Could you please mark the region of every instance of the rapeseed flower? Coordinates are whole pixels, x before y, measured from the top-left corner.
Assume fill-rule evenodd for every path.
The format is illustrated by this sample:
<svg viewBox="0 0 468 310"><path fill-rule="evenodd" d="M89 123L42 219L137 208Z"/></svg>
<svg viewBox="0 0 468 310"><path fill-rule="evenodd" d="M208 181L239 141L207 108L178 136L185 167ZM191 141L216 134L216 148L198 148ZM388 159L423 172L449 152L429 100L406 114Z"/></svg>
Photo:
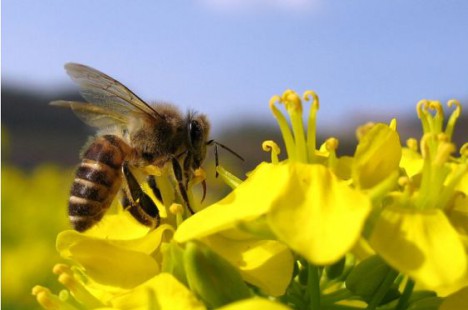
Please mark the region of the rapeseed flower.
<svg viewBox="0 0 468 310"><path fill-rule="evenodd" d="M176 232L175 239L181 241L197 238L205 237L239 227L261 238L263 233L283 243L315 264L331 264L338 261L352 248L359 238L366 217L370 210L371 202L365 194L348 184L347 180L341 179L334 172L339 168L335 152L338 142L333 138L328 140L320 150L316 149L316 115L319 105L317 96L312 92L305 92L304 101L313 98L306 137L302 116L303 106L300 98L294 91L288 90L281 96L274 96L270 102L270 107L280 126L288 154L288 160L278 161L279 147L273 142L267 142L264 147L272 152L272 163L261 163L230 195L189 219ZM276 106L276 102L284 104L293 125L289 127L285 117ZM373 163L373 159L365 159L361 161ZM356 173L365 170L361 167L357 167ZM255 231L258 225L262 227L262 231ZM362 151L366 156L369 152ZM225 244L227 252L229 245Z"/></svg>
<svg viewBox="0 0 468 310"><path fill-rule="evenodd" d="M379 215L374 219L374 228L369 238L370 244L389 264L410 277L425 288L440 290L440 292L452 292L467 284L467 258L466 233L467 227L466 215L468 210L466 184L468 176L467 146L462 146L457 157L455 145L451 141L456 121L461 112L461 105L456 101L449 101L448 106L456 106L444 129L444 111L439 101L422 100L418 104L418 114L423 126L423 136L418 145L415 139L410 140L401 160L400 165L404 172L400 178L398 188L388 195L388 199L381 204L378 210Z"/></svg>
<svg viewBox="0 0 468 310"><path fill-rule="evenodd" d="M156 176L155 181L160 193L157 198L146 184L144 189L156 203L161 214L161 225L153 230L142 226L117 206L97 225L85 233L62 231L57 238L57 251L71 263L55 265L53 272L67 289L55 295L46 287L36 286L32 292L45 309L255 309L263 307L274 309L357 309L361 308L416 309L422 307L456 309L467 300L468 204L468 145L461 146L458 151L451 141L456 121L461 112L459 103L453 100L448 103L455 108L444 129L443 110L439 102L426 100L418 103L418 114L423 125L424 134L420 141L411 138L402 148L395 120L385 123L369 123L357 129L358 143L353 156L337 156L338 141L334 136L318 145L316 122L319 105L318 96L310 90L301 97L293 90L287 90L280 96L274 96L270 101L270 108L279 126L285 145L284 153L274 141L265 141L261 147L271 155L271 161L260 163L244 180L217 166L218 174L234 190L224 198L204 208L193 198L192 187L204 179L203 171L197 171L188 186L188 200L196 213L191 215L179 194L171 172L148 167L147 171ZM310 110L304 124L303 104L310 101ZM284 105L285 114L278 105Z"/></svg>

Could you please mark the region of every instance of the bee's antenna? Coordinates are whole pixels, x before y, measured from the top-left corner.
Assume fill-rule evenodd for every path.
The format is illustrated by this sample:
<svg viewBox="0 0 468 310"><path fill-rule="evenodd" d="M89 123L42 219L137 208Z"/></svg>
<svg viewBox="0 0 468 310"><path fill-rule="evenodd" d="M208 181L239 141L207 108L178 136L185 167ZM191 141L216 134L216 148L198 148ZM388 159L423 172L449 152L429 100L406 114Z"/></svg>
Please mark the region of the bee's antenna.
<svg viewBox="0 0 468 310"><path fill-rule="evenodd" d="M207 146L214 145L215 160L215 164L216 168L219 166L218 150L218 146L228 151L232 154L238 158L242 161L245 161L245 159L237 153L228 147L214 140L210 140L205 144L209 145ZM218 173L216 169L216 178L217 176L218 178Z"/></svg>

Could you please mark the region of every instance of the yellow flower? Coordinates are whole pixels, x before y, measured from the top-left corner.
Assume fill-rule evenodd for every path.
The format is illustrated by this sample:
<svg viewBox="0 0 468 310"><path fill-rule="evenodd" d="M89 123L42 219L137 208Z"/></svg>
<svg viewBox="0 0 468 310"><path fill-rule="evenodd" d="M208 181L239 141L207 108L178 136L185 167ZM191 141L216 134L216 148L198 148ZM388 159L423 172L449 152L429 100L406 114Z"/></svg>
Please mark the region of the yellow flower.
<svg viewBox="0 0 468 310"><path fill-rule="evenodd" d="M83 234L72 230L61 232L57 238L57 249L62 257L73 260L82 267L87 276L98 283L121 288L131 288L142 283L160 272L161 267L156 254L165 237L165 233L174 231L171 226L164 224L152 231L130 239L126 239L134 234L136 229L142 232L148 229L135 222L131 222L127 216L109 215L104 218L102 223L97 228ZM128 233L125 239L113 239L116 230L120 234ZM101 231L99 236L94 236L97 230Z"/></svg>
<svg viewBox="0 0 468 310"><path fill-rule="evenodd" d="M281 304L267 299L259 298L251 298L240 301L218 308L218 310L255 310L260 309L281 310L286 310L291 308Z"/></svg>
<svg viewBox="0 0 468 310"><path fill-rule="evenodd" d="M108 298L105 303L95 297L88 291L67 272L62 272L59 279L68 287L74 296L81 304L78 308L74 306L74 302L70 302L69 297L65 290L58 295L54 295L46 288L39 286L33 287L33 293L41 306L46 309L60 309L64 310L85 309L113 309L117 310L128 309L136 310L155 309L165 309L169 310L178 309L191 309L202 310L207 308L196 297L194 294L183 285L174 277L167 273L161 273L151 278L137 286L131 290L121 291ZM62 265L55 269L64 268Z"/></svg>
<svg viewBox="0 0 468 310"><path fill-rule="evenodd" d="M275 296L282 295L286 289L291 278L293 263L293 256L286 246L277 241L266 241L237 229L236 226L249 222L258 218L267 211L268 203L258 195L256 200L252 203L251 190L258 192L258 185L266 182L269 177L264 178L250 178L224 199L195 214L178 228L173 239L180 243L195 239L198 239L212 247L214 251L239 268L244 280L261 288L265 293ZM253 174L272 167L268 164L263 164L257 168ZM243 191L239 189L247 188Z"/></svg>
<svg viewBox="0 0 468 310"><path fill-rule="evenodd" d="M375 124L363 134L357 147L352 165L352 174L354 182L359 188L368 189L377 185L398 171L402 152L398 133L393 129L387 125L383 124Z"/></svg>
<svg viewBox="0 0 468 310"><path fill-rule="evenodd" d="M303 308L318 309L332 307L395 307L400 310L424 305L454 308L465 298L468 281L468 144L461 147L457 157L451 138L460 107L456 101L449 102L457 107L444 128L443 110L438 102L423 100L418 105L418 114L422 121L424 134L419 143L414 139L407 140L407 147L402 148L394 119L388 125L368 123L358 129L358 143L354 156L337 157L339 141L332 137L318 147L316 135L316 116L319 106L317 95L309 90L301 99L293 90L288 90L270 100L270 107L279 125L285 144L287 159L281 159L279 146L274 141L265 141L261 147L271 153L271 163L260 163L243 181L218 166L217 172L234 190L223 199L203 209L198 206L189 188L204 179L203 171L197 171L188 186L187 199L196 213L191 217L184 199L178 196L174 179L163 169L153 170L159 191L157 200L146 187L161 212L162 224L154 230L142 226L123 210L106 214L100 223L84 233L68 230L58 234L56 246L60 256L71 261L70 265L57 264L53 271L66 289L55 295L46 288L37 286L32 290L39 304L48 309L194 309L217 308L226 310L268 308L276 309ZM307 126L303 122L303 101L312 100ZM435 290L439 296L432 292L412 292L420 288ZM290 122L278 107L277 103L283 104Z"/></svg>
<svg viewBox="0 0 468 310"><path fill-rule="evenodd" d="M369 239L371 245L390 265L414 279L421 285L430 289L440 289L449 292L458 289L463 279L467 277L467 246L463 243L462 234L466 235L466 210L465 193L460 196L461 181L467 178L468 166L466 154L459 158L452 157L455 147L450 141L456 119L460 113L460 105L455 100L448 103L456 105L456 109L452 115L444 131L443 126L443 110L439 102L423 100L418 105L418 114L422 121L424 133L421 143L421 153L418 155L415 140L410 140L400 163L406 174L400 180L401 191L391 193L383 204L378 216L373 223L373 229ZM430 114L430 110L436 110L435 115Z"/></svg>
<svg viewBox="0 0 468 310"><path fill-rule="evenodd" d="M320 150L316 150L315 121L318 108L318 99L314 92L305 92L304 99L314 98L310 114L306 137L302 120L302 104L298 94L288 89L281 97L277 96L270 101L270 106L278 122L284 138L288 156L288 161L278 162L279 149L271 140L265 143L264 148L272 151L272 164L262 163L227 197L196 214L181 225L174 236L175 240L182 242L192 239L204 239L218 234L223 236L234 228L251 234L244 238L273 238L279 240L314 264L331 264L337 261L349 251L358 240L367 215L370 210L370 200L362 193L350 187L345 181L338 178L333 171L340 167L335 154L337 139L329 139ZM277 100L284 104L291 119L292 131L283 115L275 105ZM231 242L217 248L220 254L229 253ZM281 267L287 270L291 268L290 263Z"/></svg>

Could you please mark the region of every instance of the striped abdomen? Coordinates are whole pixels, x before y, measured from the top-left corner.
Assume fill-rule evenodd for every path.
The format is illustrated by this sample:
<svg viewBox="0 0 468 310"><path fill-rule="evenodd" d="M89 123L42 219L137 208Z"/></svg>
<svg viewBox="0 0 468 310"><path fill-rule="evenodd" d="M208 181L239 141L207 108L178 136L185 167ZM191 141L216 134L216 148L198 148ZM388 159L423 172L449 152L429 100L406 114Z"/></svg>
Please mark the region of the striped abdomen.
<svg viewBox="0 0 468 310"><path fill-rule="evenodd" d="M110 135L104 135L96 138L83 153L82 161L77 170L71 190L69 201L69 215L70 221L76 231L85 231L101 220L104 214L111 204L121 184L121 169L124 161L129 151L129 146L118 137Z"/></svg>

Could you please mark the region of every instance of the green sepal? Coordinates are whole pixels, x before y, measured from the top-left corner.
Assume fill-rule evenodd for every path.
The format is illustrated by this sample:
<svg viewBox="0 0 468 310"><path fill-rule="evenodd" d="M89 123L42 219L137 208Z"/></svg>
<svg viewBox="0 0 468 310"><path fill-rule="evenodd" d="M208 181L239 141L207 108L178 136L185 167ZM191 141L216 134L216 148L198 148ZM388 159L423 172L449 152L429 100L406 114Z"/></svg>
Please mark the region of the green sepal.
<svg viewBox="0 0 468 310"><path fill-rule="evenodd" d="M381 285L385 280L388 274L393 271L378 255L374 255L360 262L350 273L345 282L347 287L352 293L361 297L366 301L370 301ZM396 286L391 286L379 304L385 304L399 297L400 293Z"/></svg>
<svg viewBox="0 0 468 310"><path fill-rule="evenodd" d="M184 264L189 288L193 291L209 306L215 308L240 300L252 297L250 290L243 280L238 270L227 261L202 243L191 241L186 244L184 255Z"/></svg>
<svg viewBox="0 0 468 310"><path fill-rule="evenodd" d="M186 286L188 285L184 263L184 249L179 245L175 242L171 242L171 243L163 245L161 249L163 253L162 258L163 256L162 265L162 272L166 272L171 274L178 280Z"/></svg>
<svg viewBox="0 0 468 310"><path fill-rule="evenodd" d="M412 302L410 300L410 306L406 309L411 310L436 310L440 309L440 307L444 299L439 297L433 296L429 297L416 300L418 301Z"/></svg>

